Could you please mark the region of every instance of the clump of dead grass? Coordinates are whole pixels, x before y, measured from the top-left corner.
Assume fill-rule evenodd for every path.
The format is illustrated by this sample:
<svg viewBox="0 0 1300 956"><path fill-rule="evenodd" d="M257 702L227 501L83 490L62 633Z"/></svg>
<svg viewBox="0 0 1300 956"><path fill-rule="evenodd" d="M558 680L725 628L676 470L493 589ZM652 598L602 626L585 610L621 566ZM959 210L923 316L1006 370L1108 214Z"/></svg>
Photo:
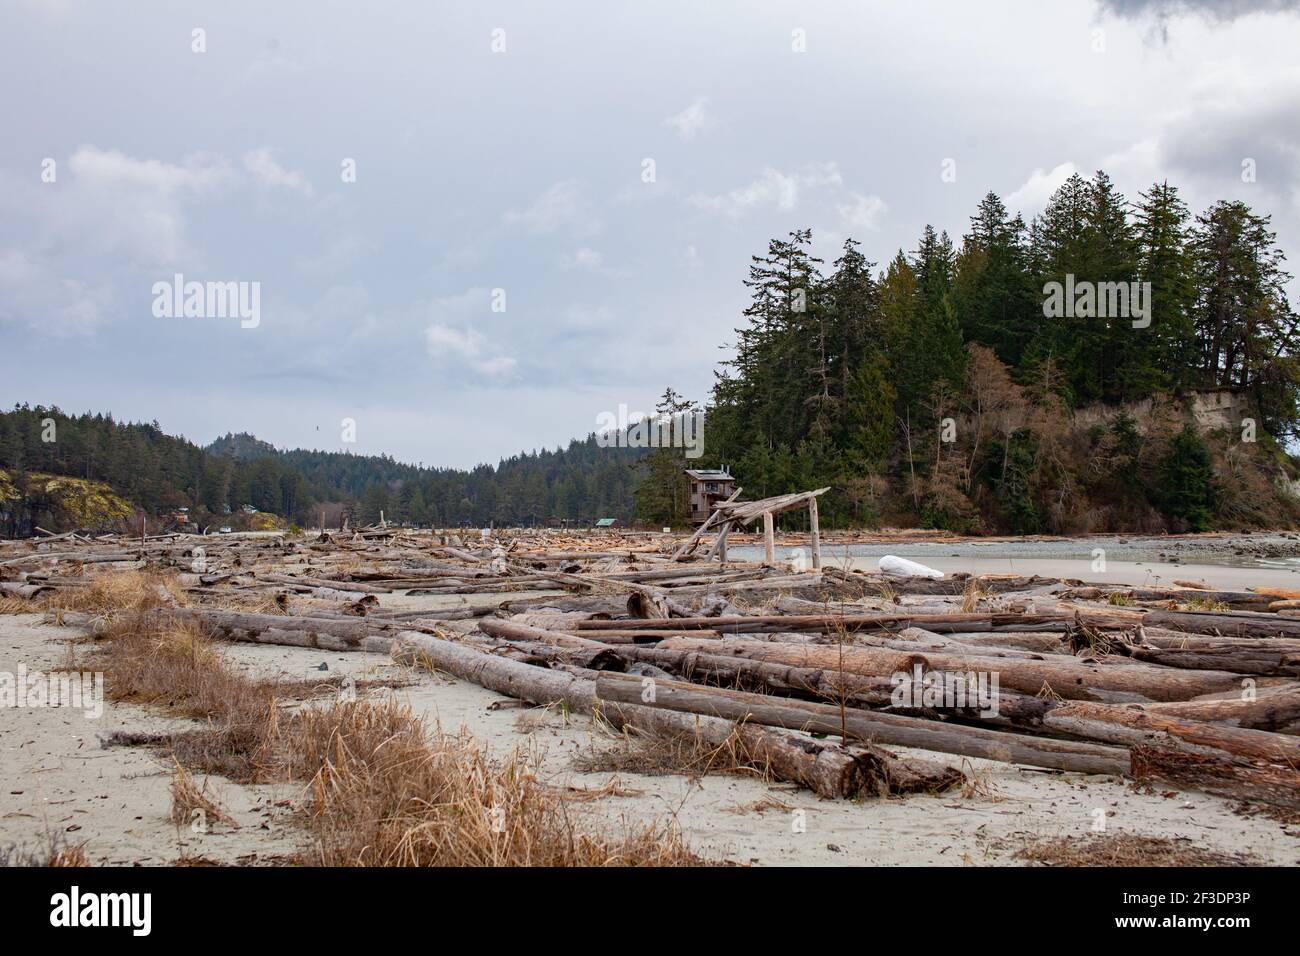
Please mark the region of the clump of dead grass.
<svg viewBox="0 0 1300 956"><path fill-rule="evenodd" d="M171 819L175 825L192 825L197 819L206 828L218 822L237 828L237 823L208 792L209 779L205 779L201 785L196 783L193 776L174 758L175 769L171 787L172 798Z"/></svg>
<svg viewBox="0 0 1300 956"><path fill-rule="evenodd" d="M961 763L962 776L961 795L963 799L972 800L980 800L992 802L1000 802L1004 799L999 793L990 768L983 768L977 772L967 759L963 759Z"/></svg>
<svg viewBox="0 0 1300 956"><path fill-rule="evenodd" d="M1194 846L1188 837L1173 838L1119 833L1094 835L1087 837L1058 837L1030 839L1012 855L1016 858L1044 866L1226 866L1259 865L1259 861L1246 853L1228 853Z"/></svg>
<svg viewBox="0 0 1300 956"><path fill-rule="evenodd" d="M16 614L35 613L43 609L42 607L22 598L6 597L0 597L0 615L11 615Z"/></svg>
<svg viewBox="0 0 1300 956"><path fill-rule="evenodd" d="M22 844L12 844L0 848L0 868L7 867L83 867L91 865L85 849L86 841L70 844L62 834L47 832L43 838L34 845Z"/></svg>
<svg viewBox="0 0 1300 956"><path fill-rule="evenodd" d="M1066 628L1065 642L1074 655L1086 658L1098 658L1111 655L1131 656L1131 650L1134 643L1134 634L1127 632L1108 632L1086 623L1077 612L1075 618Z"/></svg>
<svg viewBox="0 0 1300 956"><path fill-rule="evenodd" d="M502 761L493 761L469 735L428 734L407 706L388 700L374 703L339 703L323 709L304 709L277 728L287 774L310 779L304 819L316 842L308 862L330 866L574 866L695 865L704 862L689 850L676 824L631 826L615 836L585 829L568 812L564 794L540 782L528 753L517 748Z"/></svg>
<svg viewBox="0 0 1300 956"><path fill-rule="evenodd" d="M47 603L47 609L52 611L67 610L105 616L145 612L164 607L186 606L187 601L184 589L173 573L153 570L129 570L96 575L85 587L61 588Z"/></svg>
<svg viewBox="0 0 1300 956"><path fill-rule="evenodd" d="M221 599L215 602L215 606L228 609L254 613L288 616L289 598L285 593L270 594L258 591L251 594L241 593L233 593L229 595L223 595Z"/></svg>
<svg viewBox="0 0 1300 956"><path fill-rule="evenodd" d="M981 601L989 595L980 588L978 577L972 576L967 582L964 590L960 607L960 613L973 613L979 608Z"/></svg>
<svg viewBox="0 0 1300 956"><path fill-rule="evenodd" d="M784 812L794 811L794 805L788 803L773 795L769 795L761 799L745 804L734 805L721 808L726 812L739 814L748 813L762 814L770 810L778 810Z"/></svg>
<svg viewBox="0 0 1300 956"><path fill-rule="evenodd" d="M1208 598L1195 598L1178 604L1178 610L1188 612L1222 612L1230 610L1230 606L1226 603Z"/></svg>
<svg viewBox="0 0 1300 956"><path fill-rule="evenodd" d="M691 735L663 736L624 736L611 746L593 747L572 757L573 768L581 773L624 772L651 776L666 775L683 775L698 779L714 772L754 777L767 781L773 778L767 762L754 759L737 731L733 733L726 742L716 746Z"/></svg>

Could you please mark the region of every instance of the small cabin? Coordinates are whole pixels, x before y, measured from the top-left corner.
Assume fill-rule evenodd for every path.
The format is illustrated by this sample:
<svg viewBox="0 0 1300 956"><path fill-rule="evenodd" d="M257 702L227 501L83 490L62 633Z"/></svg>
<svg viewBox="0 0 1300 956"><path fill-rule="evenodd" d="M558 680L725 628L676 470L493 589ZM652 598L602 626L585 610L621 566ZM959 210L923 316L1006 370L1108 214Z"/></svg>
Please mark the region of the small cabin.
<svg viewBox="0 0 1300 956"><path fill-rule="evenodd" d="M619 527L619 522L617 518L609 517L601 518L596 521L594 527L598 529L614 529Z"/></svg>
<svg viewBox="0 0 1300 956"><path fill-rule="evenodd" d="M734 493L736 481L725 467L721 469L684 469L690 483L690 509L692 522L699 524L707 520L715 508L716 503L726 499Z"/></svg>

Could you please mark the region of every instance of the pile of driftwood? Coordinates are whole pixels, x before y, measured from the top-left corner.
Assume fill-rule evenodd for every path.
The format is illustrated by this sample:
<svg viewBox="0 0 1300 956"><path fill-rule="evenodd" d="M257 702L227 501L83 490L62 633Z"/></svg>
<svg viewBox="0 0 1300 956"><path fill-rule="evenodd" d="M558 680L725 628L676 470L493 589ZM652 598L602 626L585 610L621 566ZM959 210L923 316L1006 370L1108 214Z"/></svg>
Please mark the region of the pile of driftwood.
<svg viewBox="0 0 1300 956"><path fill-rule="evenodd" d="M966 757L1000 761L1051 771L1106 774L1179 786L1298 811L1300 803L1300 593L1116 586L1038 577L999 576L895 579L832 567L800 572L773 562L726 562L695 558L682 536L499 532L488 535L370 528L343 534L102 539L66 538L0 545L0 594L41 602L89 585L107 571L136 568L171 569L186 598L150 612L194 621L231 640L387 653L543 706L558 703L644 734L693 737L718 746L731 743L776 775L830 797L940 790L963 780ZM64 613L62 622L94 628L93 614ZM749 514L721 507L718 527ZM904 757L889 747L926 751Z"/></svg>

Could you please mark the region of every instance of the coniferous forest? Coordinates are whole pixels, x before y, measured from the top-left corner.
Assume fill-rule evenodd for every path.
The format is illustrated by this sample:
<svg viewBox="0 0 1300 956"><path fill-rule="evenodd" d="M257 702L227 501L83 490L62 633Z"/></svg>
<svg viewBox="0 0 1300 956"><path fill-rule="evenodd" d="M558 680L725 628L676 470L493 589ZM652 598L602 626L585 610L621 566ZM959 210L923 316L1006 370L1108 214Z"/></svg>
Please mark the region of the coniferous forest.
<svg viewBox="0 0 1300 956"><path fill-rule="evenodd" d="M158 516L189 507L200 525L237 522L247 506L299 525L391 520L434 525L589 523L602 516L681 525L687 510L681 467L727 465L752 498L830 485L821 516L828 526L918 525L967 533L1063 533L1292 526L1297 520L1297 459L1287 452L1300 436L1300 326L1284 289L1290 278L1267 217L1234 200L1193 213L1169 183L1157 183L1130 200L1100 171L1089 179L1073 175L1028 224L989 192L959 240L926 226L912 249L872 262L850 238L830 264L812 255L812 232L798 229L753 257L746 281L751 298L706 405L705 458L687 462L680 449L601 448L593 434L562 449L522 454L468 471L419 468L384 457L306 450L280 451L248 435L228 435L205 448L165 434L157 424L124 424L105 414L67 415L54 408L19 406L0 418L0 534L119 521L127 510ZM1147 288L1142 315L1105 313L1100 296L1045 315L1045 290L1053 282L1067 288ZM67 505L68 483L50 484L51 475L105 487L122 500L90 511ZM670 387L658 409L668 415L693 406Z"/></svg>
<svg viewBox="0 0 1300 956"><path fill-rule="evenodd" d="M829 266L810 254L811 233L797 230L753 258L747 283L753 298L736 333L735 356L719 370L709 411L708 453L728 463L755 497L830 484L823 512L842 524L918 524L957 531L1072 532L1288 525L1295 521L1296 460L1286 453L1300 426L1297 319L1284 290L1289 278L1267 218L1239 202L1219 202L1195 216L1168 182L1155 184L1130 201L1100 172L1089 180L1075 174L1057 190L1041 215L1028 224L991 193L981 202L960 242L927 226L912 251L900 251L881 267L867 259L851 239ZM1047 318L1044 291L1051 284L1150 283L1146 317L1100 316L1097 301ZM1193 414L1207 406L1225 409L1214 415Z"/></svg>

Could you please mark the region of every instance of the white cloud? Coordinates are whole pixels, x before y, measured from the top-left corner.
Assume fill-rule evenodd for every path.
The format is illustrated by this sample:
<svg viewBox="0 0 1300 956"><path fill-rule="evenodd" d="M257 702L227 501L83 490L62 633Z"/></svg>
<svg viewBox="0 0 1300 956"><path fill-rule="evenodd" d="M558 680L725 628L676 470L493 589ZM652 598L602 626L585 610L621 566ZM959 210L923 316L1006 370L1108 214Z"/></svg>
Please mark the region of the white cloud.
<svg viewBox="0 0 1300 956"><path fill-rule="evenodd" d="M697 133L713 125L713 119L706 109L707 100L702 96L695 100L684 110L665 119L664 124L673 128L681 139L688 141L694 138Z"/></svg>
<svg viewBox="0 0 1300 956"><path fill-rule="evenodd" d="M1007 196L1005 204L1012 215L1018 212L1022 213L1027 220L1044 209L1051 195L1072 175L1077 172L1074 163L1066 161L1046 173L1041 169L1035 169L1023 185Z"/></svg>
<svg viewBox="0 0 1300 956"><path fill-rule="evenodd" d="M472 327L471 323L491 314L488 290L475 287L459 295L441 298L433 301L427 309L434 319L424 330L427 353L441 366L453 369L457 366L465 366L481 375L496 378L512 378L517 368L517 360L493 347L482 333Z"/></svg>
<svg viewBox="0 0 1300 956"><path fill-rule="evenodd" d="M569 269L577 269L594 270L599 268L603 262L603 257L601 253L588 247L581 247L573 253L562 258L562 267Z"/></svg>
<svg viewBox="0 0 1300 956"><path fill-rule="evenodd" d="M74 152L68 162L69 167L81 183L112 187L138 188L168 195L185 192L201 192L220 184L230 178L229 163L224 158L201 153L190 156L180 165L166 163L156 159L136 159L116 150L101 150L93 146L83 145Z"/></svg>
<svg viewBox="0 0 1300 956"><path fill-rule="evenodd" d="M480 374L492 376L510 375L517 366L517 361L511 356L487 354L487 343L482 334L471 328L461 330L439 323L434 323L425 330L426 345L430 354L441 361L451 363L464 363Z"/></svg>
<svg viewBox="0 0 1300 956"><path fill-rule="evenodd" d="M846 226L852 229L875 231L879 226L879 221L888 208L885 202L878 196L851 192L850 202L845 204L837 204L837 210Z"/></svg>
<svg viewBox="0 0 1300 956"><path fill-rule="evenodd" d="M244 166L258 183L269 188L283 188L298 192L308 197L314 194L313 186L301 172L286 169L276 161L271 148L264 147L245 153L243 160Z"/></svg>
<svg viewBox="0 0 1300 956"><path fill-rule="evenodd" d="M564 180L554 184L523 211L511 210L504 215L505 223L521 226L530 232L540 234L553 233L563 228L570 228L581 234L598 231L600 222L592 215L582 192L581 184L575 180Z"/></svg>
<svg viewBox="0 0 1300 956"><path fill-rule="evenodd" d="M91 250L100 255L125 256L134 264L150 268L195 262L197 257L186 239L186 206L214 195L234 178L228 161L224 157L201 153L190 155L178 164L151 158L138 160L117 150L82 145L67 160L70 184L56 193L42 195L46 241L52 248Z"/></svg>
<svg viewBox="0 0 1300 956"><path fill-rule="evenodd" d="M799 203L801 192L814 188L842 185L842 178L836 163L810 163L793 172L785 173L771 167L765 168L757 179L721 195L695 195L690 201L700 208L733 218L737 218L756 208L771 207L781 210L791 210Z"/></svg>

